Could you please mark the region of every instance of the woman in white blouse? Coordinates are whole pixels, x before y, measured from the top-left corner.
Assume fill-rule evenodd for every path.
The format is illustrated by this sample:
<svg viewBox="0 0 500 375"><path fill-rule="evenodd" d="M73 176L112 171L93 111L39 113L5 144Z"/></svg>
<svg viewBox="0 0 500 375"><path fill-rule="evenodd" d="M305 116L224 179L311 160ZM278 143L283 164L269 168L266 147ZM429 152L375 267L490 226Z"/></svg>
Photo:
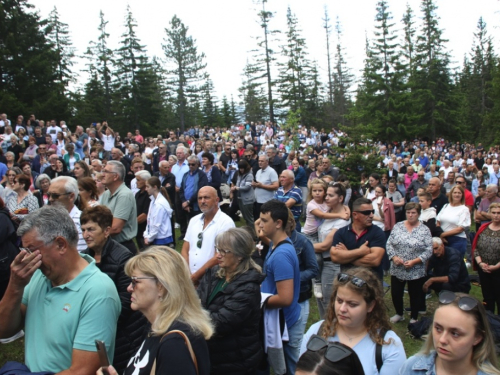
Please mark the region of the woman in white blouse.
<svg viewBox="0 0 500 375"><path fill-rule="evenodd" d="M147 218L147 224L146 229L144 232L144 241L145 245L163 245L170 246L174 242L173 238L171 220L172 213L173 211L169 202L168 194L165 188L161 186L159 178L155 176L147 180L146 185L146 190L150 196L151 203Z"/></svg>
<svg viewBox="0 0 500 375"><path fill-rule="evenodd" d="M447 196L450 203L445 205L439 213L436 219L437 221L437 225L440 226L443 232L440 236L444 243L460 252L463 256L465 255L467 243L464 229L471 225L470 213L469 209L465 204L465 194L462 186L454 185Z"/></svg>

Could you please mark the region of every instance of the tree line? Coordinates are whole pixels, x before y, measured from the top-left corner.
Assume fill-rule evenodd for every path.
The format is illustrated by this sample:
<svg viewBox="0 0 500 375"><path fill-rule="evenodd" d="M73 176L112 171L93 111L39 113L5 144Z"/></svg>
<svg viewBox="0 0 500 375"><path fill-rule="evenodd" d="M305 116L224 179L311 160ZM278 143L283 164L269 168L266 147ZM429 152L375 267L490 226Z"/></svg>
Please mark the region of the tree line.
<svg viewBox="0 0 500 375"><path fill-rule="evenodd" d="M263 31L256 38L255 49L249 52L237 98L218 97L206 65L204 53L200 51L188 27L175 15L164 30L163 56L150 57L136 32L138 26L129 6L126 11L123 29L118 48L110 48L105 15L101 12L97 40L91 41L84 54L87 80L79 85L75 82L74 62L77 57L71 41L69 26L62 21L56 8L43 20L27 0L4 0L0 5L0 110L14 113L35 113L38 118L58 117L73 123L87 124L104 120L112 122L117 130L141 129L144 134L160 133L167 127L184 129L195 125L224 127L238 122L257 121L289 122L317 128L339 127L367 138L391 141L417 137L463 139L491 144L499 141L497 135L500 122L500 60L493 47L492 39L482 18L478 20L473 43L460 68L453 68L440 25L436 0L422 0L417 12L408 6L400 21L395 20L386 0L377 1L374 34L366 37L364 69L358 82L347 63L341 23L338 19L333 24L326 9L322 18L326 49L327 80L323 82L319 74L318 61L308 53L307 44L300 27L300 20L290 7L286 10L286 30L274 30L273 23L276 14L265 9L267 0L257 1L262 7L255 16Z"/></svg>

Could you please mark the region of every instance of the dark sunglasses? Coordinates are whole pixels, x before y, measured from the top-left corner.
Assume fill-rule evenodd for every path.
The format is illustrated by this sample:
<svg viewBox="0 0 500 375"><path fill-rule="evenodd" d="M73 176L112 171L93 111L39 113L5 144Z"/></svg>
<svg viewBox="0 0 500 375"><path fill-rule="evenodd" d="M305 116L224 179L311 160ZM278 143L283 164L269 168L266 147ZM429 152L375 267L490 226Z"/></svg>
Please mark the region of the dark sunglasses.
<svg viewBox="0 0 500 375"><path fill-rule="evenodd" d="M200 232L198 235L197 247L201 249L203 240L203 232Z"/></svg>
<svg viewBox="0 0 500 375"><path fill-rule="evenodd" d="M352 352L349 348L338 342L328 343L324 338L317 335L312 335L310 339L307 344L307 350L311 351L316 352L325 348L326 346L327 350L325 352L324 357L332 363L336 363L350 356Z"/></svg>
<svg viewBox="0 0 500 375"><path fill-rule="evenodd" d="M347 273L339 273L337 277L338 281L342 283L346 283L349 281L354 285L359 288L360 288L366 284L366 281L358 277L346 274Z"/></svg>
<svg viewBox="0 0 500 375"><path fill-rule="evenodd" d="M47 193L47 196L52 199L54 200L58 200L61 196L66 195L72 194L70 193L65 193L61 194L55 193Z"/></svg>
<svg viewBox="0 0 500 375"><path fill-rule="evenodd" d="M194 163L188 163L189 166L195 166L198 164Z"/></svg>
<svg viewBox="0 0 500 375"><path fill-rule="evenodd" d="M454 292L450 291L441 291L439 294L439 303L445 305L449 304L453 302L458 298L457 304L460 309L464 311L470 311L477 307L478 303L476 299L469 296L464 296L458 297Z"/></svg>
<svg viewBox="0 0 500 375"><path fill-rule="evenodd" d="M374 214L375 210L371 209L373 210L356 211L353 212L358 213L359 213L363 215L368 216L372 214Z"/></svg>

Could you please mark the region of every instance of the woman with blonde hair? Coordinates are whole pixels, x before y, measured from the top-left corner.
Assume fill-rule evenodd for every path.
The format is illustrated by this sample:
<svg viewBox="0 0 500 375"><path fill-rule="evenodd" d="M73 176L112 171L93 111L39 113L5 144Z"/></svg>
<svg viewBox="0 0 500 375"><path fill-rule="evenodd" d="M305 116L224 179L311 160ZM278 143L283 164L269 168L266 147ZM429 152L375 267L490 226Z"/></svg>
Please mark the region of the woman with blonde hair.
<svg viewBox="0 0 500 375"><path fill-rule="evenodd" d="M209 311L214 327L214 335L208 342L212 374L254 374L262 356L262 349L259 336L260 306L261 297L260 284L264 278L260 267L254 261L251 256L255 249L255 244L252 237L247 230L240 228L232 228L217 235L215 242L217 254L218 266L207 269L198 289L198 293L203 307Z"/></svg>
<svg viewBox="0 0 500 375"><path fill-rule="evenodd" d="M476 375L500 375L498 368L494 342L485 309L481 303L474 297L463 293L456 293L449 291L442 291L439 295L439 305L434 314L434 319L425 344L421 352L414 356L410 357L399 371L400 375L472 374Z"/></svg>
<svg viewBox="0 0 500 375"><path fill-rule="evenodd" d="M131 308L142 312L151 325L151 330L136 354L129 362L123 375L148 375L152 374L171 375L208 375L210 371L209 355L206 341L213 335L213 328L208 314L202 307L193 285L188 267L181 255L171 248L164 246L154 246L130 259L125 266L125 273L132 279L128 289L131 294ZM113 366L107 368L110 375L118 375ZM103 370L98 370L97 375L104 375Z"/></svg>
<svg viewBox="0 0 500 375"><path fill-rule="evenodd" d="M350 347L358 356L364 370L364 374L395 375L405 361L406 357L402 341L391 328L385 303L382 285L380 280L374 272L364 267L355 267L338 274L334 283L333 289L325 320L313 324L304 336L300 352L301 356L306 351L308 340L315 334L319 335L329 342L339 342ZM381 352L378 359L376 352Z"/></svg>
<svg viewBox="0 0 500 375"><path fill-rule="evenodd" d="M440 237L446 245L454 248L460 252L463 257L465 255L467 244L465 229L471 225L470 211L465 204L465 195L464 188L459 185L453 186L448 194L448 199L450 203L443 206L436 219L438 225L443 231L440 236Z"/></svg>

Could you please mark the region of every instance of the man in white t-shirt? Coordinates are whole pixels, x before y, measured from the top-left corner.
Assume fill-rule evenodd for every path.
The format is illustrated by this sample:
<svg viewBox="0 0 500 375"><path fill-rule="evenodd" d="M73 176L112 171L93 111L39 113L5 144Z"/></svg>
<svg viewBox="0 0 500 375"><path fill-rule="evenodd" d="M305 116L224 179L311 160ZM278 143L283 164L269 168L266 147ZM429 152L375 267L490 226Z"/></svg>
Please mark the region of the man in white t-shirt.
<svg viewBox="0 0 500 375"><path fill-rule="evenodd" d="M56 121L54 119L50 121L50 125L46 130L46 134L51 136L53 144L54 143L56 142L56 139L57 133L62 132L62 128L56 125Z"/></svg>
<svg viewBox="0 0 500 375"><path fill-rule="evenodd" d="M215 239L218 234L235 227L234 221L227 215L220 210L218 206L219 201L216 190L213 187L205 186L198 191L198 204L202 213L193 217L190 221L185 235L181 253L189 266L193 283L197 285L205 273L206 269L213 267L218 263L215 250Z"/></svg>

